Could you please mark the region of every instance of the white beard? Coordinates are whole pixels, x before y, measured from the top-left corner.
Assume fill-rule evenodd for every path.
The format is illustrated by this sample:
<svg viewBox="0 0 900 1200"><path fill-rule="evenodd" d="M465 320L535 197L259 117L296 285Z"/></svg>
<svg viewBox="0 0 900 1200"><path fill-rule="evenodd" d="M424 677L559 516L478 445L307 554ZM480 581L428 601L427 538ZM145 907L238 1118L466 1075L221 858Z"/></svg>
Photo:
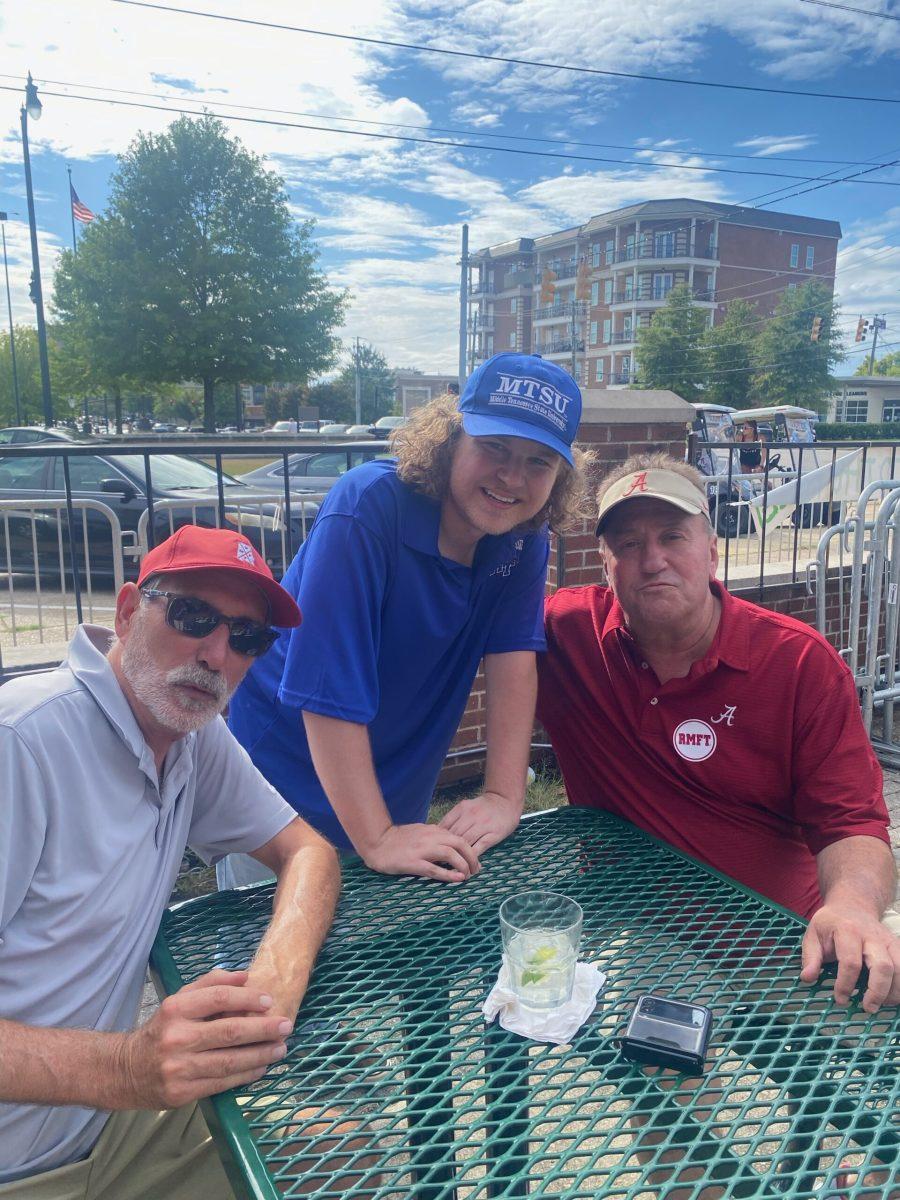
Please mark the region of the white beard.
<svg viewBox="0 0 900 1200"><path fill-rule="evenodd" d="M229 689L222 674L208 670L194 662L165 672L156 664L146 632L146 620L143 614L137 614L123 646L121 660L122 670L136 697L148 710L159 725L170 732L183 735L199 729L224 710L234 690ZM176 688L176 684L190 684L212 693L207 697L191 696Z"/></svg>

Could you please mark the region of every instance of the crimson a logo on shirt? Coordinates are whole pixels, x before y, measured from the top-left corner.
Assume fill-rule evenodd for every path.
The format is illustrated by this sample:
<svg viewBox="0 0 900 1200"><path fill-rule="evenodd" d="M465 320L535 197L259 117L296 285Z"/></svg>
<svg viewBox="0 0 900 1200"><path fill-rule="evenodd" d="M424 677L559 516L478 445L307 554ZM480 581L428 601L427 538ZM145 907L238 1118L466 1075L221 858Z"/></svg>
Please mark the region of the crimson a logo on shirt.
<svg viewBox="0 0 900 1200"><path fill-rule="evenodd" d="M714 753L717 743L717 737L713 727L700 719L691 719L682 722L677 726L673 734L673 744L676 751L683 759L693 762L704 761Z"/></svg>

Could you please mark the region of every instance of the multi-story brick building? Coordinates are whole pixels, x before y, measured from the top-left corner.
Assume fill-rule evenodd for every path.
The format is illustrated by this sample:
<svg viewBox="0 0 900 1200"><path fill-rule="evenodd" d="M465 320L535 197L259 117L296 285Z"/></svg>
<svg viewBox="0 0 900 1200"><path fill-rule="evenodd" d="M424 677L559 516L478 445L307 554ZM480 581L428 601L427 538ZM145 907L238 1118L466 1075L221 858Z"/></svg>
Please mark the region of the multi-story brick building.
<svg viewBox="0 0 900 1200"><path fill-rule="evenodd" d="M833 287L837 247L841 232L838 222L689 199L667 199L642 203L593 217L583 225L533 239L522 238L478 251L470 256L469 367L506 349L540 353L568 368L585 387L623 387L635 378L636 330L649 323L676 284L686 284L712 324L721 320L732 298L752 300L762 316L773 312L783 291L815 277Z"/></svg>

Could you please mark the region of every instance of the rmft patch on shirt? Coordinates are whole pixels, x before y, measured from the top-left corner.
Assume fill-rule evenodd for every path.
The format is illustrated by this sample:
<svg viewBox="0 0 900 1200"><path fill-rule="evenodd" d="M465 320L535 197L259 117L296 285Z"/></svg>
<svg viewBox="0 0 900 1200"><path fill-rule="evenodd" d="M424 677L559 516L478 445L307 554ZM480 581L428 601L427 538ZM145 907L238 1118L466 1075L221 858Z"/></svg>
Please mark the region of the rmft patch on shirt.
<svg viewBox="0 0 900 1200"><path fill-rule="evenodd" d="M708 758L714 753L717 743L716 733L708 723L698 719L685 720L677 726L673 734L673 744L676 751L684 760L699 762Z"/></svg>

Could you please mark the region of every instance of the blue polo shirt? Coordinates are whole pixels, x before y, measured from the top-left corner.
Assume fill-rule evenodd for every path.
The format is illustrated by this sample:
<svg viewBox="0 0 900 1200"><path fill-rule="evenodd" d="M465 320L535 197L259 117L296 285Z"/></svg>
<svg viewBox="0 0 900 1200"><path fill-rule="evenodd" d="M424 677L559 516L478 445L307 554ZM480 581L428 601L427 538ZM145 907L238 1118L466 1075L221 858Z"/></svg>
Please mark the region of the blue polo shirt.
<svg viewBox="0 0 900 1200"><path fill-rule="evenodd" d="M394 460L380 460L352 469L330 490L310 534L281 583L299 602L304 621L297 630L284 630L270 652L255 663L231 701L229 726L264 776L306 819L339 847L351 846L316 777L303 725L302 710L368 726L376 772L391 817L396 824L424 821L441 765L461 719L480 660L485 654L545 649L542 614L548 546L546 532L482 537L471 568L444 558L438 550L440 507L398 480Z"/></svg>

